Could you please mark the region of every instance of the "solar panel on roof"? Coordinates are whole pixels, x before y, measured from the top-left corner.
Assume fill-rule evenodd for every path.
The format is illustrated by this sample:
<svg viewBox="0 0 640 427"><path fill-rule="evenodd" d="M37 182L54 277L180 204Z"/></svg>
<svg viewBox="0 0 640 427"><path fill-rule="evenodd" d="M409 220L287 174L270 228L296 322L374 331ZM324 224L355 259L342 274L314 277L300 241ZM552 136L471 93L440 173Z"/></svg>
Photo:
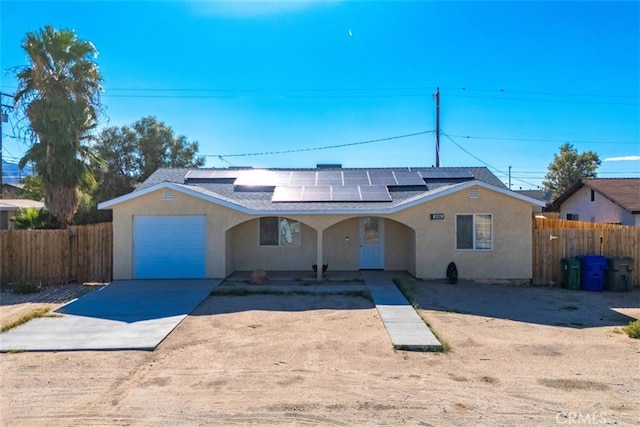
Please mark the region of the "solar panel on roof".
<svg viewBox="0 0 640 427"><path fill-rule="evenodd" d="M474 176L470 171L466 170L456 170L452 171L446 171L448 179L449 178L459 179L464 178L474 178Z"/></svg>
<svg viewBox="0 0 640 427"><path fill-rule="evenodd" d="M291 176L290 185L297 186L316 185L316 171L292 171Z"/></svg>
<svg viewBox="0 0 640 427"><path fill-rule="evenodd" d="M331 186L305 186L303 188L302 201L312 201L316 202L321 201L331 201Z"/></svg>
<svg viewBox="0 0 640 427"><path fill-rule="evenodd" d="M441 170L431 170L423 171L425 170L421 171L420 170L420 175L425 179L440 179L445 178L447 177L445 172Z"/></svg>
<svg viewBox="0 0 640 427"><path fill-rule="evenodd" d="M332 186L332 201L361 201L360 191L358 186Z"/></svg>
<svg viewBox="0 0 640 427"><path fill-rule="evenodd" d="M396 180L391 170L368 170L371 185L393 185L397 184Z"/></svg>
<svg viewBox="0 0 640 427"><path fill-rule="evenodd" d="M272 202L298 202L302 201L302 187L296 187L278 186L274 189L274 193L272 197Z"/></svg>
<svg viewBox="0 0 640 427"><path fill-rule="evenodd" d="M204 179L213 177L215 171L214 170L206 169L195 169L187 172L184 178L187 179Z"/></svg>
<svg viewBox="0 0 640 427"><path fill-rule="evenodd" d="M188 171L184 178L185 182L196 182L201 183L214 182L230 182L236 178L241 172L237 170L215 169L195 169Z"/></svg>
<svg viewBox="0 0 640 427"><path fill-rule="evenodd" d="M420 175L425 179L461 179L466 178L470 179L474 177L469 170L448 170L436 169L434 170L420 170Z"/></svg>
<svg viewBox="0 0 640 427"><path fill-rule="evenodd" d="M316 185L343 185L342 171L332 171L324 170L317 172L317 180Z"/></svg>
<svg viewBox="0 0 640 427"><path fill-rule="evenodd" d="M276 186L272 198L272 202L360 202L390 201L392 200L389 192L385 186L368 186Z"/></svg>
<svg viewBox="0 0 640 427"><path fill-rule="evenodd" d="M213 171L214 173L214 178L236 178L240 175L241 171L237 170L230 170L224 169L226 170L217 170Z"/></svg>
<svg viewBox="0 0 640 427"><path fill-rule="evenodd" d="M399 186L417 186L422 185L422 186L426 185L422 177L415 171L394 171L395 178Z"/></svg>
<svg viewBox="0 0 640 427"><path fill-rule="evenodd" d="M367 171L363 170L345 170L343 172L344 186L353 185L370 185L369 177L368 176Z"/></svg>
<svg viewBox="0 0 640 427"><path fill-rule="evenodd" d="M273 182L277 185L289 185L290 183L291 176L291 172L289 171L272 171L273 177Z"/></svg>
<svg viewBox="0 0 640 427"><path fill-rule="evenodd" d="M391 197L388 190L386 186L378 185L373 185L371 186L360 186L359 188L361 195L361 201L391 201Z"/></svg>
<svg viewBox="0 0 640 427"><path fill-rule="evenodd" d="M287 185L289 184L291 172L287 171L254 170L249 170L247 171L242 171L234 183L235 185L242 186L268 186Z"/></svg>

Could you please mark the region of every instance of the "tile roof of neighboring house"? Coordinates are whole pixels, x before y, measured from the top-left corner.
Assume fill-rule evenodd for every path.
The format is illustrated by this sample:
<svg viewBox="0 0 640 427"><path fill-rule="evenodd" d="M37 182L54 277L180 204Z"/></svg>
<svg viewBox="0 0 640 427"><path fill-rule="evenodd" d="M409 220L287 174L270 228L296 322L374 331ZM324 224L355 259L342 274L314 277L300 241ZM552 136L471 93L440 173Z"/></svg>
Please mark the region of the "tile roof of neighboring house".
<svg viewBox="0 0 640 427"><path fill-rule="evenodd" d="M20 208L37 208L39 209L44 208L44 203L37 201L26 199L0 199L0 211L12 211L17 210Z"/></svg>
<svg viewBox="0 0 640 427"><path fill-rule="evenodd" d="M552 203L551 202L552 193L550 191L538 190L514 190L518 193L532 198L538 200L543 201L548 204Z"/></svg>
<svg viewBox="0 0 640 427"><path fill-rule="evenodd" d="M475 184L494 187L503 192L528 201L533 200L508 190L504 184L485 167L425 168L325 168L282 168L260 169L244 168L210 169L167 168L157 170L132 193L102 204L102 208L108 208L114 204L163 185L209 200L218 200L230 206L251 212L283 212L294 211L298 212L385 211L398 209L443 194L456 188L461 188ZM394 184L384 184L382 189L384 197L389 196L389 201L369 200L345 201L321 199L293 200L274 201L274 188L281 187L288 189L300 188L300 183L293 185L294 173L311 174L320 182L320 176L328 177L332 173L344 178L345 187L347 174L365 173L369 180L365 187L371 188L370 184L374 184L374 175L392 177ZM252 175L266 170L268 176L289 177L287 183L274 184L258 181L257 188L242 184ZM401 184L401 175L410 181ZM308 187L317 188L321 186L312 184ZM411 182L420 184L411 186Z"/></svg>
<svg viewBox="0 0 640 427"><path fill-rule="evenodd" d="M6 182L2 184L3 186L12 187L16 188L21 190L24 189L25 185L24 183L14 183Z"/></svg>
<svg viewBox="0 0 640 427"><path fill-rule="evenodd" d="M586 178L577 182L571 187L556 199L553 203L554 208L557 208L583 186L587 186L633 214L640 213L640 178Z"/></svg>

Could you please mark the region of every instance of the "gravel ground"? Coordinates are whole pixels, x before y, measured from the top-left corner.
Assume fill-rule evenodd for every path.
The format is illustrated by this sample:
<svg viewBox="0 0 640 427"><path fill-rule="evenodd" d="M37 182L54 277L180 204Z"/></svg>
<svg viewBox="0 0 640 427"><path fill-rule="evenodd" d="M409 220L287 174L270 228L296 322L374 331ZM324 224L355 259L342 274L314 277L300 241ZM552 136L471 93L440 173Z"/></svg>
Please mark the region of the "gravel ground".
<svg viewBox="0 0 640 427"><path fill-rule="evenodd" d="M258 295L209 297L152 352L96 352L12 353L0 355L1 388L0 425L98 426L111 425L144 426L203 425L523 425L528 426L578 424L639 425L640 343L619 332L621 327L640 315L639 291L627 293L592 293L550 288L468 284L419 283L414 290L420 311L440 337L452 346L448 353L395 352L372 303L365 298L340 295Z"/></svg>

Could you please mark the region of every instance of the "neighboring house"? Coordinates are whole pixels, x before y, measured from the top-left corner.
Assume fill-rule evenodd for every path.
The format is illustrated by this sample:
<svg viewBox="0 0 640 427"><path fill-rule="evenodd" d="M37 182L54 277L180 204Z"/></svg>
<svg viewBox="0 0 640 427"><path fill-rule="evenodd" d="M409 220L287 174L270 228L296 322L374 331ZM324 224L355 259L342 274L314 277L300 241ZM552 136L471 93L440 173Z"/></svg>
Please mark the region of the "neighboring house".
<svg viewBox="0 0 640 427"><path fill-rule="evenodd" d="M454 260L461 279L528 281L532 276L532 213L545 203L511 191L486 168L385 168L353 169L335 166L310 169L159 169L134 192L100 204L99 209L113 209L114 279L149 278L223 278L236 271L311 271L312 264L329 264L329 271L371 269L408 271L418 278L439 279L446 277L447 265ZM318 267L318 280L323 271Z"/></svg>
<svg viewBox="0 0 640 427"><path fill-rule="evenodd" d="M545 203L544 208L546 208L551 205L552 192L547 190L514 190L519 194L541 201Z"/></svg>
<svg viewBox="0 0 640 427"><path fill-rule="evenodd" d="M618 224L636 226L640 226L640 178L585 178L577 182L556 199L552 205L552 210L558 211L561 219L577 220L591 222Z"/></svg>
<svg viewBox="0 0 640 427"><path fill-rule="evenodd" d="M20 197L22 193L24 188L24 184L2 183L2 193L3 197L14 199Z"/></svg>
<svg viewBox="0 0 640 427"><path fill-rule="evenodd" d="M35 208L39 209L44 208L44 203L37 201L25 199L0 199L0 230L13 229L13 224L10 219L17 215L20 208Z"/></svg>

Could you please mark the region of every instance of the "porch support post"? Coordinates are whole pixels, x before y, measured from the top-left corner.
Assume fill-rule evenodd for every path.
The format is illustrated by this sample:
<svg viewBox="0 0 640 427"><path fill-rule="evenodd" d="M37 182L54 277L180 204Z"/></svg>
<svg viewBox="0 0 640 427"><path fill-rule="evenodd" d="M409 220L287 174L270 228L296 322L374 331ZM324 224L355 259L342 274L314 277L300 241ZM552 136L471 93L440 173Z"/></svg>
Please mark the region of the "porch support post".
<svg viewBox="0 0 640 427"><path fill-rule="evenodd" d="M316 262L317 266L317 276L316 278L318 282L322 281L323 277L323 230L321 229L317 231L317 258Z"/></svg>

